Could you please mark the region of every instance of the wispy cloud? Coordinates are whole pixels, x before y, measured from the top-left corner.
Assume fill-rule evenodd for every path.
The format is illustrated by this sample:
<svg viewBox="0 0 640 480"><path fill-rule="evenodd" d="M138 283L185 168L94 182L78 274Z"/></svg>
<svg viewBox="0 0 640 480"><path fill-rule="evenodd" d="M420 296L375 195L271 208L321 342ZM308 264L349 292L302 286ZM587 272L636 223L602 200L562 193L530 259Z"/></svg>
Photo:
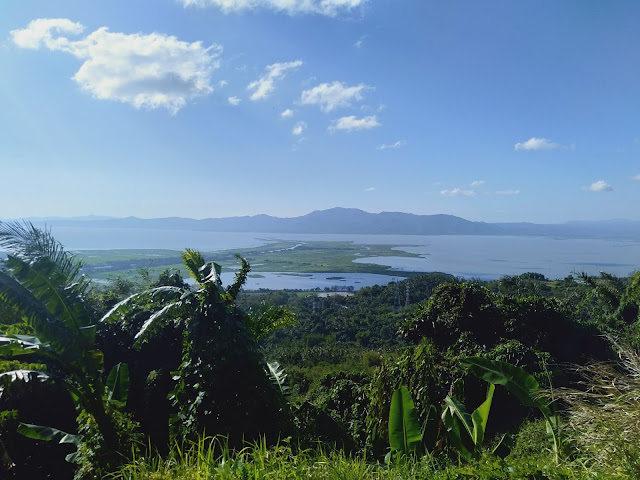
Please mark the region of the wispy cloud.
<svg viewBox="0 0 640 480"><path fill-rule="evenodd" d="M368 187L363 190L366 192L370 192L375 191L375 187Z"/></svg>
<svg viewBox="0 0 640 480"><path fill-rule="evenodd" d="M214 6L226 13L236 13L260 9L267 9L292 15L303 14L317 14L332 17L342 14L347 14L355 9L364 5L368 0L181 0L186 7L192 5L202 7Z"/></svg>
<svg viewBox="0 0 640 480"><path fill-rule="evenodd" d="M165 108L174 113L186 105L187 101L197 97L207 95L213 91L210 78L214 69L218 68L222 47L215 45L204 47L201 42L190 43L179 40L175 37L157 33L147 34L135 34L113 33L103 27L78 40L72 40L63 34L78 36L84 31L84 26L67 19L38 19L30 22L25 29L14 30L10 32L14 43L21 48L37 49L41 47L70 54L84 62L72 79L97 99L114 100L130 104L137 108Z"/></svg>
<svg viewBox="0 0 640 480"><path fill-rule="evenodd" d="M497 195L518 195L521 193L520 190L514 189L507 189L509 190L505 190L497 191L494 193Z"/></svg>
<svg viewBox="0 0 640 480"><path fill-rule="evenodd" d="M307 105L317 105L325 112L330 112L336 108L350 106L352 101L360 101L363 97L363 92L373 87L362 84L355 86L347 86L338 81L331 83L323 83L302 92L300 103Z"/></svg>
<svg viewBox="0 0 640 480"><path fill-rule="evenodd" d="M635 181L640 181L640 174L637 174L630 178Z"/></svg>
<svg viewBox="0 0 640 480"><path fill-rule="evenodd" d="M514 150L543 150L566 149L572 149L575 147L573 145L569 146L562 145L551 141L545 138L532 137L528 140L524 142L519 142L514 145Z"/></svg>
<svg viewBox="0 0 640 480"><path fill-rule="evenodd" d="M446 190L441 190L440 192L442 195L456 197L462 196L466 197L471 196L473 196L477 193L473 190L466 190L459 188L452 188L454 189Z"/></svg>
<svg viewBox="0 0 640 480"><path fill-rule="evenodd" d="M354 116L346 116L333 121L329 128L330 131L342 130L346 131L363 130L372 129L381 125L378 121L376 116L369 116L361 118L358 118Z"/></svg>
<svg viewBox="0 0 640 480"><path fill-rule="evenodd" d="M403 147L407 144L405 140L399 140L391 144L382 144L376 147L379 150L398 149Z"/></svg>
<svg viewBox="0 0 640 480"><path fill-rule="evenodd" d="M297 136L302 134L308 125L305 122L301 121L296 123L292 130L292 134Z"/></svg>
<svg viewBox="0 0 640 480"><path fill-rule="evenodd" d="M289 109L285 109L280 115L284 118L288 118L293 116L293 110Z"/></svg>
<svg viewBox="0 0 640 480"><path fill-rule="evenodd" d="M296 151L300 150L302 148L303 144L306 140L306 138L304 137L297 137L297 139L293 144L291 148L291 150L295 152Z"/></svg>
<svg viewBox="0 0 640 480"><path fill-rule="evenodd" d="M602 192L613 191L613 186L603 180L599 180L586 187L583 187L583 190L595 192Z"/></svg>
<svg viewBox="0 0 640 480"><path fill-rule="evenodd" d="M472 181L470 184L471 187L477 187L485 184L487 182L484 180L474 180L476 181Z"/></svg>
<svg viewBox="0 0 640 480"><path fill-rule="evenodd" d="M363 47L365 39L370 35L362 35L361 38L360 36L356 42L354 42L354 47L358 48L362 48L362 45Z"/></svg>
<svg viewBox="0 0 640 480"><path fill-rule="evenodd" d="M233 96L229 97L228 98L228 103L233 106L236 106L240 104L241 100L240 98Z"/></svg>
<svg viewBox="0 0 640 480"><path fill-rule="evenodd" d="M282 63L275 63L266 67L266 74L257 80L250 83L247 87L248 90L252 90L253 92L250 99L254 101L267 98L271 92L275 89L274 81L283 79L289 70L296 69L304 63L300 60L295 61Z"/></svg>

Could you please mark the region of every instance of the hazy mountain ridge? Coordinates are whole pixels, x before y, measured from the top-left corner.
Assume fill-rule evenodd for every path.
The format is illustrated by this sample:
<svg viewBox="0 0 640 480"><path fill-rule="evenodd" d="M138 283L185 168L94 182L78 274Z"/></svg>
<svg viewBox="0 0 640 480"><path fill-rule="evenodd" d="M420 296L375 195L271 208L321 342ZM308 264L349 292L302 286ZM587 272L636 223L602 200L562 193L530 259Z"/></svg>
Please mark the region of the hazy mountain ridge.
<svg viewBox="0 0 640 480"><path fill-rule="evenodd" d="M398 212L369 213L358 209L337 207L332 209L315 211L302 216L288 218L276 217L262 214L253 216L198 219L175 217L144 219L135 217L117 218L90 216L78 218L46 218L30 219L35 222L58 226L113 228L131 228L228 232L301 233L332 234L399 234L432 235L491 235L596 236L640 237L640 221L620 220L590 221L573 221L560 224L506 223L491 223L470 221L456 216L444 214L428 215L420 215Z"/></svg>

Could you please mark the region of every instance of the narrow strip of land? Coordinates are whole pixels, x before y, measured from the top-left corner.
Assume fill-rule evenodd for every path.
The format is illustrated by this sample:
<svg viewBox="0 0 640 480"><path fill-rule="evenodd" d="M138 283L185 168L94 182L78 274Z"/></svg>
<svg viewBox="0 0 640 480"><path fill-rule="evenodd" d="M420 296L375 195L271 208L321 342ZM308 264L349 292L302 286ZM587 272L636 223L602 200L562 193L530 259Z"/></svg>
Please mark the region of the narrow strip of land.
<svg viewBox="0 0 640 480"><path fill-rule="evenodd" d="M238 266L236 255L240 255L250 263L253 272L280 272L294 274L325 273L325 272L391 274L395 276L411 276L416 272L391 270L389 267L367 263L354 263L355 259L365 257L382 257L386 256L420 258L419 255L394 249L395 245L360 245L349 242L322 242L277 241L260 247L209 252L203 252L206 259L219 263L226 271L235 270ZM151 275L155 275L168 268L178 270L184 275L188 275L183 266L179 251L144 249L142 250L84 250L76 253L84 263L84 272L93 278L105 280L117 276L126 277L136 275L140 269L147 269Z"/></svg>

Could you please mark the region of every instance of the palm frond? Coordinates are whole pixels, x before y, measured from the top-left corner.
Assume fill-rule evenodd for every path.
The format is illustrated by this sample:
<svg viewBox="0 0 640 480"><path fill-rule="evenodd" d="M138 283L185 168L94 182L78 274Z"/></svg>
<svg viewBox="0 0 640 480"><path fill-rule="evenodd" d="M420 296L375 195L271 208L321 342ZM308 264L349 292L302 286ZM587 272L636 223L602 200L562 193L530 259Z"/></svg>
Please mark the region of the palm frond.
<svg viewBox="0 0 640 480"><path fill-rule="evenodd" d="M287 375L284 370L276 360L272 362L267 362L268 375L273 384L277 386L282 394L286 395L290 389L290 387L286 385L286 381Z"/></svg>
<svg viewBox="0 0 640 480"><path fill-rule="evenodd" d="M69 278L61 271L56 263L48 257L40 257L32 263L11 255L7 258L6 265L18 282L31 292L34 297L52 314L59 318L70 330L77 331L82 327L90 325L92 321L82 295L82 287L78 290L78 283L69 282Z"/></svg>
<svg viewBox="0 0 640 480"><path fill-rule="evenodd" d="M202 276L200 270L206 263L204 259L199 251L186 248L184 252L181 255L184 264L193 279L194 278L200 284L202 280Z"/></svg>
<svg viewBox="0 0 640 480"><path fill-rule="evenodd" d="M245 283L248 275L251 269L249 264L241 255L235 255L241 262L241 266L240 270L236 273L235 280L233 284L227 288L227 292L231 295L231 297L235 300L240 290Z"/></svg>
<svg viewBox="0 0 640 480"><path fill-rule="evenodd" d="M12 277L4 272L0 271L0 301L12 307L17 308L21 315L25 318L27 323L36 331L41 342L49 343L58 351L62 353L70 349L73 349L75 336L71 334L71 330L55 315L50 312L31 292L20 283Z"/></svg>
<svg viewBox="0 0 640 480"><path fill-rule="evenodd" d="M256 339L258 340L279 328L296 325L297 321L296 314L285 308L268 303L262 302L258 308L249 310L244 317L245 323Z"/></svg>
<svg viewBox="0 0 640 480"><path fill-rule="evenodd" d="M0 221L0 246L12 255L28 263L32 263L41 258L47 257L55 264L60 273L67 277L69 284L76 284L76 288L81 288L83 294L90 283L79 273L83 265L76 257L65 250L60 242L56 241L47 229L41 230L29 222L20 223L16 222L9 223Z"/></svg>

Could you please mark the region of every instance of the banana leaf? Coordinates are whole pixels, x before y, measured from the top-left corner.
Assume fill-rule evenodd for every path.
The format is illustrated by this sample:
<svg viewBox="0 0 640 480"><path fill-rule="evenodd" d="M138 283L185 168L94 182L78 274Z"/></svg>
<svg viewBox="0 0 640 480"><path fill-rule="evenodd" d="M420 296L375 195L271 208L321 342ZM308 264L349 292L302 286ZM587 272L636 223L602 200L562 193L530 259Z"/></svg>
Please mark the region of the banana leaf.
<svg viewBox="0 0 640 480"><path fill-rule="evenodd" d="M108 401L112 401L123 405L126 404L128 396L130 379L128 365L125 363L119 363L113 367L110 372L107 379L107 397Z"/></svg>
<svg viewBox="0 0 640 480"><path fill-rule="evenodd" d="M453 445L463 457L469 460L473 459L473 452L468 449L463 443L459 424L455 417L462 418L470 417L463 405L458 402L454 402L451 397L447 396L445 399L446 406L441 416L442 422L447 432L449 438ZM463 419L461 421L469 433L468 427Z"/></svg>
<svg viewBox="0 0 640 480"><path fill-rule="evenodd" d="M539 385L535 378L521 368L505 362L497 361L479 357L471 357L461 360L462 365L472 374L490 383L504 386L514 395L518 398L522 405L537 408L541 408L545 414L549 412L544 400L537 396Z"/></svg>
<svg viewBox="0 0 640 480"><path fill-rule="evenodd" d="M407 387L402 386L393 393L390 407L389 420L389 443L392 452L398 452L404 454L419 451L422 441L422 437L420 425L412 399Z"/></svg>
<svg viewBox="0 0 640 480"><path fill-rule="evenodd" d="M480 446L483 442L489 414L495 389L495 384L489 384L486 396L486 400L470 415L473 423L473 440L475 445Z"/></svg>
<svg viewBox="0 0 640 480"><path fill-rule="evenodd" d="M26 382L35 381L43 382L50 379L49 375L43 372L35 370L19 369L0 373L0 398L5 386L15 381L22 381Z"/></svg>
<svg viewBox="0 0 640 480"><path fill-rule="evenodd" d="M20 423L16 431L26 437L37 440L50 441L56 441L60 444L71 444L78 447L80 443L80 437L77 435L71 434L55 428L30 424ZM78 457L78 451L66 455L65 460L70 463L77 463Z"/></svg>
<svg viewBox="0 0 640 480"><path fill-rule="evenodd" d="M8 335L6 336L0 336L0 357L12 358L12 357L36 354L46 356L52 352L50 345L42 343L38 337L22 335Z"/></svg>

